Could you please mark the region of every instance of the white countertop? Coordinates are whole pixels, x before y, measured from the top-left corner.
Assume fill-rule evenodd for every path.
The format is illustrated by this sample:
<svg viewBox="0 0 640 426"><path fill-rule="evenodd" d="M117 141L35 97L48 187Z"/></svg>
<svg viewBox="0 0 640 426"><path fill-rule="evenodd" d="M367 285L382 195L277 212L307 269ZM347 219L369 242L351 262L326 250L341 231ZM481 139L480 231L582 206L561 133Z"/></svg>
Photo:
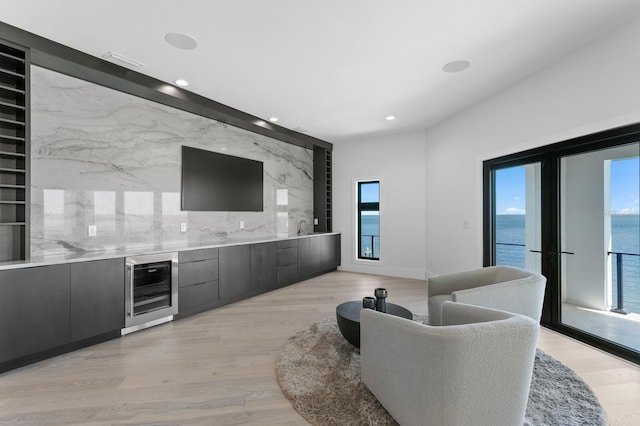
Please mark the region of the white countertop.
<svg viewBox="0 0 640 426"><path fill-rule="evenodd" d="M110 259L138 255L186 251L200 249L225 247L229 246L270 242L326 235L335 235L341 233L335 232L328 232L326 233L312 233L299 236L295 234L287 236L268 236L249 238L230 238L218 241L212 241L200 243L190 242L184 243L170 243L151 246L118 248L107 250L84 251L61 253L54 253L36 257L32 257L28 260L0 262L0 271L13 269L80 262L98 260Z"/></svg>

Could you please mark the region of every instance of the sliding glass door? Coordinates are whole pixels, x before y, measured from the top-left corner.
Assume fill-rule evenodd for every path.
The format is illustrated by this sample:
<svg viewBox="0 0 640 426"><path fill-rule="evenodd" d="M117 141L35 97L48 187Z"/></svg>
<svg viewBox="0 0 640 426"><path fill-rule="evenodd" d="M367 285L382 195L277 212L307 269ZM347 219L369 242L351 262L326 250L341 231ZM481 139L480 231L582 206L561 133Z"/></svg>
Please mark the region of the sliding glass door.
<svg viewBox="0 0 640 426"><path fill-rule="evenodd" d="M498 168L493 171L494 189L493 187L494 199L493 207L494 229L493 246L495 265L507 265L514 266L540 273L541 269L541 212L540 195L541 183L540 179L541 167L540 161L512 167Z"/></svg>
<svg viewBox="0 0 640 426"><path fill-rule="evenodd" d="M638 208L638 196L640 181L638 170L640 143L636 143L560 157L560 234L562 251L560 257L561 289L561 323L640 352L640 218Z"/></svg>
<svg viewBox="0 0 640 426"><path fill-rule="evenodd" d="M484 162L484 266L506 264L542 273L548 279L542 318L544 325L636 362L640 362L640 213L639 209L640 189L640 124L594 134Z"/></svg>

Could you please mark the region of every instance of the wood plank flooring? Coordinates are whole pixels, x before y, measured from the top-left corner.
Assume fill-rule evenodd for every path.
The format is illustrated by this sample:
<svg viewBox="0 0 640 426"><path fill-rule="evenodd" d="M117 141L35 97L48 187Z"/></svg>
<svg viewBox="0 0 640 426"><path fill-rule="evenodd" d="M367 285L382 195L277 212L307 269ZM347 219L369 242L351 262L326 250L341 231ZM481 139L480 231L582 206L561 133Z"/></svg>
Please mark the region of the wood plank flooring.
<svg viewBox="0 0 640 426"><path fill-rule="evenodd" d="M282 394L276 382L274 368L276 355L290 335L318 320L334 315L337 304L372 294L375 287L386 287L389 292L389 301L405 306L415 313L426 313L426 286L422 281L340 272L336 272L189 318L149 329L0 375L0 424L23 425L134 425L221 425L252 424L307 425ZM540 348L572 368L590 385L603 404L612 425L640 425L640 368L543 328L539 341Z"/></svg>

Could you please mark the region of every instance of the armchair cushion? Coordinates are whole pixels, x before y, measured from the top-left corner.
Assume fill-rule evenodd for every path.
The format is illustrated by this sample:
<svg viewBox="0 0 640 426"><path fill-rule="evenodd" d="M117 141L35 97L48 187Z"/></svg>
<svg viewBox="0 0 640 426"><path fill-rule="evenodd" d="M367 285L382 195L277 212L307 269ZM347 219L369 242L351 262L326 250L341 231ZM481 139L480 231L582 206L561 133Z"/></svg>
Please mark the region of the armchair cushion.
<svg viewBox="0 0 640 426"><path fill-rule="evenodd" d="M528 316L538 322L540 321L545 290L546 280L544 276L518 268L506 266L495 266L475 270L429 277L427 283L429 297L428 304L429 324L434 325L442 325L441 309L442 303L448 300L503 310Z"/></svg>

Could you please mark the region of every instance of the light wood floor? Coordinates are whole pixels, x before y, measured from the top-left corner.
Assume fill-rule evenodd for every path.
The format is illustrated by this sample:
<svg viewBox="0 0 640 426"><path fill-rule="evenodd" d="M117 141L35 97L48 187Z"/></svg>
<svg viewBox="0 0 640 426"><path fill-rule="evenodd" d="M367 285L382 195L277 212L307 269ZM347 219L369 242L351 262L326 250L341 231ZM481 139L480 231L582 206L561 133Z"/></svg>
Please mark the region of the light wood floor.
<svg viewBox="0 0 640 426"><path fill-rule="evenodd" d="M424 282L419 281L340 272L336 272L273 292L173 323L166 324L0 375L0 424L24 425L119 424L190 425L267 424L290 425L306 424L282 394L275 379L274 366L277 353L290 335L320 319L335 315L335 306L341 302L372 295L375 287L386 287L389 292L389 301L406 306L415 313L426 313L426 288ZM593 389L604 406L612 425L640 425L640 368L543 328L539 341L540 348L574 369Z"/></svg>

